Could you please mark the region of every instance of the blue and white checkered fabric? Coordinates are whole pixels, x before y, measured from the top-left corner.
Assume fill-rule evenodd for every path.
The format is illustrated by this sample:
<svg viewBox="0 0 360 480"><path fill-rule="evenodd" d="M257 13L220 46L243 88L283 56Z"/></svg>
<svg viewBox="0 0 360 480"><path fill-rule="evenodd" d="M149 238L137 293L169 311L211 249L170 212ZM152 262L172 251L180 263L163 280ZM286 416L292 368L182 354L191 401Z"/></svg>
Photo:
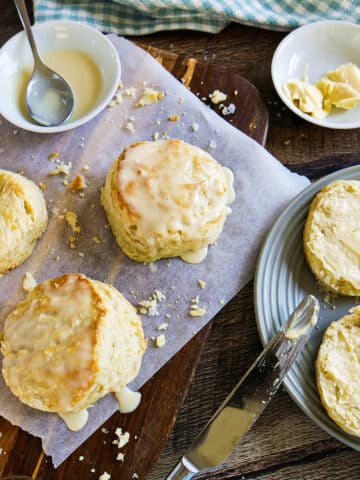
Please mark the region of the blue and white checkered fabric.
<svg viewBox="0 0 360 480"><path fill-rule="evenodd" d="M360 23L360 0L228 0L34 0L35 21L44 21L56 19L65 19L83 21L105 32L110 32L128 35L141 35L163 30L189 29L217 33L232 21L248 25L277 30L288 30L306 23L325 19L334 20L343 20Z"/></svg>

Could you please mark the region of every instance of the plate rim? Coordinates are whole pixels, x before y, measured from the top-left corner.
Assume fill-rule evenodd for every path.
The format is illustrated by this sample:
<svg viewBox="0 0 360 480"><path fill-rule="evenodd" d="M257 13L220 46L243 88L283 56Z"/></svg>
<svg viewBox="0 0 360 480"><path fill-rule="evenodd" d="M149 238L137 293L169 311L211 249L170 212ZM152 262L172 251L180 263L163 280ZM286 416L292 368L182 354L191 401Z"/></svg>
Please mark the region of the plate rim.
<svg viewBox="0 0 360 480"><path fill-rule="evenodd" d="M289 216L294 208L298 208L305 207L320 189L332 181L351 178L355 174L360 174L360 164L353 166L341 169L331 173L315 181L299 193L282 211L266 235L259 253L255 272L254 283L254 304L256 324L257 329L262 345L265 346L267 342L262 326L264 324L261 319L262 311L260 299L260 289L262 285L262 274L265 268L264 264L266 259L268 247L276 234L278 229ZM360 451L360 437L353 436L342 430L337 425L327 414L324 408L324 411L334 428L330 428L325 424L312 412L308 406L297 394L290 381L286 376L283 383L287 392L299 408L319 427L337 440L355 450ZM308 395L304 395L305 400Z"/></svg>

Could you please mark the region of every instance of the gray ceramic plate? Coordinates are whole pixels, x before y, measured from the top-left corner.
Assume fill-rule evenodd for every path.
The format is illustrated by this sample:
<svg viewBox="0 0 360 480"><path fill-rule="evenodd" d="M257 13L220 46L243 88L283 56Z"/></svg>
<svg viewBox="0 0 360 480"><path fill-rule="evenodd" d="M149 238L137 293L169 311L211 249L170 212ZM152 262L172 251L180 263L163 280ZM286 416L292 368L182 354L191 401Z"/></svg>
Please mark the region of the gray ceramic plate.
<svg viewBox="0 0 360 480"><path fill-rule="evenodd" d="M284 383L290 395L305 413L323 429L343 443L355 449L360 451L360 439L343 432L327 415L320 402L315 381L314 362L324 331L333 320L337 320L348 312L355 304L355 300L350 297L338 297L329 304L324 301L324 293L320 291L313 275L307 265L303 254L302 243L302 233L309 206L314 196L322 187L335 180L360 180L360 165L335 172L315 182L298 195L282 213L269 232L260 254L255 279L255 306L258 330L263 346L270 340L300 302L305 295L312 294L319 298L321 306L318 325L313 331L305 348L287 375Z"/></svg>

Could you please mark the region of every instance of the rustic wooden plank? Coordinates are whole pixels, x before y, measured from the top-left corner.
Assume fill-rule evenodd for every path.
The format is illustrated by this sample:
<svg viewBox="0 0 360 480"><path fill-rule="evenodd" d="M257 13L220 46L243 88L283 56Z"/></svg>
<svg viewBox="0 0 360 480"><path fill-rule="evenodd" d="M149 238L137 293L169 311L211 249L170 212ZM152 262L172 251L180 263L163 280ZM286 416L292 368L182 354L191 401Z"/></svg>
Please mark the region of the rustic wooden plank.
<svg viewBox="0 0 360 480"><path fill-rule="evenodd" d="M282 480L286 479L297 480L321 480L326 478L330 480L343 480L356 479L360 478L360 463L359 459L355 460L352 454L348 451L334 450L334 451L321 455L318 454L310 455L301 462L295 462L289 461L287 465L279 469L268 469L254 476L254 474L242 476L240 480ZM211 480L215 477L209 476L208 479Z"/></svg>
<svg viewBox="0 0 360 480"><path fill-rule="evenodd" d="M284 34L232 24L217 36L193 32L164 32L133 39L153 47L171 50L175 54L217 64L231 69L247 78L258 87L269 109L270 124L267 148L281 160L300 171L308 164L307 173L312 174L316 170L325 173L323 167L332 162L332 156L360 152L360 130L340 131L319 128L305 122L286 109L277 96L271 83L270 68L272 54ZM261 473L257 465L261 463L262 475L261 480L325 480L337 478L351 480L359 479L359 453L346 450L307 419L284 392L279 392L246 441L247 448L242 446L237 452L237 458L216 475L220 479L230 478L238 479L242 471L248 480ZM255 326L252 305L252 290L249 286L223 310L216 320L194 381L178 418L177 423L159 463L150 476L151 480L162 480L165 475L178 459L188 444L250 363L260 348ZM15 15L12 2L1 6L1 20L0 39L1 43L20 28ZM338 167L347 166L345 157L338 159ZM285 464L291 456L293 470ZM265 442L266 437L272 438L270 443ZM313 164L317 159L322 159L321 163ZM9 12L4 17L2 8Z"/></svg>

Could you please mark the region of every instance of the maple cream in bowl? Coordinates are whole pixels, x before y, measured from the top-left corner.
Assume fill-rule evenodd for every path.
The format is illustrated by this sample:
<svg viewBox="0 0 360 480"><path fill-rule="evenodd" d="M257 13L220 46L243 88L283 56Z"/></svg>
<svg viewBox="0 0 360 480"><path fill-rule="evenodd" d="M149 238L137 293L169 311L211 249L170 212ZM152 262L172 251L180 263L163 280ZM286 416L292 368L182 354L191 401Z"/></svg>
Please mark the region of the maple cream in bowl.
<svg viewBox="0 0 360 480"><path fill-rule="evenodd" d="M360 128L360 26L349 22L335 21L322 21L306 25L295 30L285 37L275 51L272 62L272 77L275 88L282 101L295 113L303 119L320 126L338 129Z"/></svg>
<svg viewBox="0 0 360 480"><path fill-rule="evenodd" d="M102 33L87 25L77 22L59 20L37 24L33 26L33 31L41 57L48 66L66 79L73 90L75 101L74 111L69 119L64 124L53 127L46 127L34 123L27 111L25 101L25 90L32 73L33 59L29 45L24 32L20 32L10 39L0 50L0 90L2 94L0 98L0 114L13 124L21 128L35 132L52 133L68 130L81 125L92 119L106 107L116 90L120 79L121 69L119 58L114 46Z"/></svg>

